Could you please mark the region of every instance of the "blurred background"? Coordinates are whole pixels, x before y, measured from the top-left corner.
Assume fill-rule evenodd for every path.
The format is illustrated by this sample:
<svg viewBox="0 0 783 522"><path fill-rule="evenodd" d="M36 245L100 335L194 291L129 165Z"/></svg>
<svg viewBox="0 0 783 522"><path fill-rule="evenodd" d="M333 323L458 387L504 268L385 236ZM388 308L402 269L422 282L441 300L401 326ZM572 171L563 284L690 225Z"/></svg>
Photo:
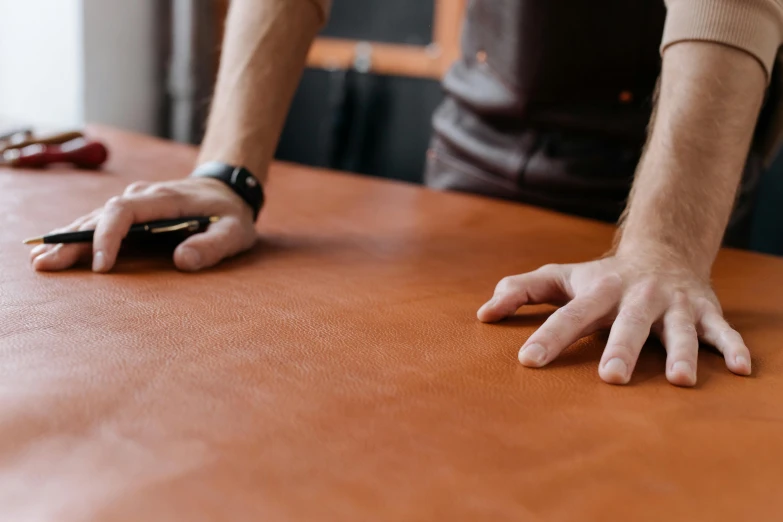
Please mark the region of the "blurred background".
<svg viewBox="0 0 783 522"><path fill-rule="evenodd" d="M85 123L95 122L190 143L200 143L219 60L219 47L229 0L0 0L0 123L61 129L82 127ZM330 20L311 50L306 71L296 95L277 152L278 159L419 183L423 172L432 112L441 100L440 78L459 55L459 29L467 0L335 0ZM783 256L783 158L781 154L762 180L753 233L752 249Z"/></svg>

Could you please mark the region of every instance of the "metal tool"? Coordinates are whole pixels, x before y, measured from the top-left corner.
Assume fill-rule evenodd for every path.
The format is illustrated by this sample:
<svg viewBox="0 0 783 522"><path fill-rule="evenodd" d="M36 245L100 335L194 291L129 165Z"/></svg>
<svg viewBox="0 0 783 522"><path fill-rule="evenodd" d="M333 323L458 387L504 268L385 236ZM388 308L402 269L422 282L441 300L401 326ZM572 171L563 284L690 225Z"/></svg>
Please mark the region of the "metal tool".
<svg viewBox="0 0 783 522"><path fill-rule="evenodd" d="M0 133L0 147L6 142L10 142L21 139L30 139L33 135L33 129L25 127L21 127L19 128L12 128L11 130L3 129Z"/></svg>
<svg viewBox="0 0 783 522"><path fill-rule="evenodd" d="M37 136L30 132L18 132L9 136L4 143L0 143L0 153L4 152L11 149L25 148L31 145L39 144L44 145L53 145L62 144L85 136L81 131L69 131L53 134Z"/></svg>

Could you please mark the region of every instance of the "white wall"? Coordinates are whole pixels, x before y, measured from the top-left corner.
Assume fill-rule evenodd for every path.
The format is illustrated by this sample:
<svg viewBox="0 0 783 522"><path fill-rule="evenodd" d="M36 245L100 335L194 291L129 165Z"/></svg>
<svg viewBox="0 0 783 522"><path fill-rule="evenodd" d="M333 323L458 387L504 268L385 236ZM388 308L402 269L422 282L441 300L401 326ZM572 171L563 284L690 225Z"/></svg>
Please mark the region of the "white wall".
<svg viewBox="0 0 783 522"><path fill-rule="evenodd" d="M87 122L98 122L147 133L154 133L160 87L155 82L155 0L0 0L0 119L46 127L78 127Z"/></svg>
<svg viewBox="0 0 783 522"><path fill-rule="evenodd" d="M83 99L82 29L81 0L0 0L0 119L10 119L16 122L48 126L77 126L83 123L84 112Z"/></svg>
<svg viewBox="0 0 783 522"><path fill-rule="evenodd" d="M84 113L87 121L106 123L137 131L150 133L154 131L156 120L156 110L159 97L159 88L155 83L156 64L155 59L155 0L82 0L84 7Z"/></svg>

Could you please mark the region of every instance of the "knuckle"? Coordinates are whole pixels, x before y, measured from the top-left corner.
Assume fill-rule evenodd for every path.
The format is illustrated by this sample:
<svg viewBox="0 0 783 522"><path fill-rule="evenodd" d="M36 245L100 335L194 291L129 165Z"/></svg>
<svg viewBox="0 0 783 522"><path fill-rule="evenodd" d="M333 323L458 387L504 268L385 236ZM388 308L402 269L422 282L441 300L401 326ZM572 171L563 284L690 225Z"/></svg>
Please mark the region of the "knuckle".
<svg viewBox="0 0 783 522"><path fill-rule="evenodd" d="M728 345L744 345L744 341L741 335L735 330L729 327L726 327L719 332L719 339Z"/></svg>
<svg viewBox="0 0 783 522"><path fill-rule="evenodd" d="M675 299L667 309L666 308L664 322L674 325L679 324L692 324L694 323L692 307L688 301L682 301Z"/></svg>
<svg viewBox="0 0 783 522"><path fill-rule="evenodd" d="M690 306L687 295L684 291L677 289L679 290L675 290L672 296L672 304L680 306Z"/></svg>
<svg viewBox="0 0 783 522"><path fill-rule="evenodd" d="M695 324L690 321L682 321L668 327L669 333L680 335L684 335L690 337L696 337L697 331Z"/></svg>
<svg viewBox="0 0 783 522"><path fill-rule="evenodd" d="M120 211L124 210L127 206L127 200L122 196L114 196L107 201L104 207L106 211Z"/></svg>
<svg viewBox="0 0 783 522"><path fill-rule="evenodd" d="M109 239L117 235L116 227L95 227L94 238L94 242L104 242Z"/></svg>
<svg viewBox="0 0 783 522"><path fill-rule="evenodd" d="M649 315L647 311L644 307L636 306L625 306L620 311L618 315L618 319L632 326L642 326L649 322Z"/></svg>
<svg viewBox="0 0 783 522"><path fill-rule="evenodd" d="M578 326L584 324L587 314L587 310L584 306L572 305L566 305L558 310L556 313L558 317L567 323L572 326Z"/></svg>
<svg viewBox="0 0 783 522"><path fill-rule="evenodd" d="M128 194L133 194L141 191L145 189L149 186L149 182L139 181L132 183L126 188L125 193Z"/></svg>
<svg viewBox="0 0 783 522"><path fill-rule="evenodd" d="M638 284L635 291L637 299L643 302L649 302L654 300L659 293L660 285L654 280L648 278Z"/></svg>
<svg viewBox="0 0 783 522"><path fill-rule="evenodd" d="M600 293L615 292L621 288L622 284L622 279L620 275L615 273L602 276L597 279L594 286L594 293Z"/></svg>
<svg viewBox="0 0 783 522"><path fill-rule="evenodd" d="M663 319L664 323L672 326L683 327L687 325L696 328L693 318L693 314L689 308L678 308L667 312L672 317Z"/></svg>
<svg viewBox="0 0 783 522"><path fill-rule="evenodd" d="M551 263L542 266L535 271L539 274L546 276L552 276L558 274L560 270L560 265Z"/></svg>
<svg viewBox="0 0 783 522"><path fill-rule="evenodd" d="M159 183L149 186L147 189L147 193L154 196L159 197L170 197L178 195L179 193L175 188L168 184L163 183Z"/></svg>
<svg viewBox="0 0 783 522"><path fill-rule="evenodd" d="M559 330L551 327L543 326L534 334L534 339L532 339L545 347L552 346L560 346L564 341L563 336Z"/></svg>
<svg viewBox="0 0 783 522"><path fill-rule="evenodd" d="M694 309L702 316L708 313L713 313L722 314L720 307L716 306L714 302L706 297L701 297L695 298L694 303Z"/></svg>
<svg viewBox="0 0 783 522"><path fill-rule="evenodd" d="M597 288L590 291L585 295L579 297L579 309L583 311L584 314L588 314L591 310L606 308L608 299L613 297L613 303L616 304L619 302L620 295L610 290Z"/></svg>
<svg viewBox="0 0 783 522"><path fill-rule="evenodd" d="M632 360L636 355L635 351L625 344L621 343L611 343L606 346L604 357L604 359L608 360L612 358L617 357L625 361Z"/></svg>
<svg viewBox="0 0 783 522"><path fill-rule="evenodd" d="M497 284L495 289L495 293L500 294L505 294L515 292L518 288L518 284L516 278L513 276L507 276L500 280Z"/></svg>
<svg viewBox="0 0 783 522"><path fill-rule="evenodd" d="M115 234L108 232L104 232L100 233L96 233L94 237L93 244L96 247L100 247L101 250L111 255L114 251L112 245ZM121 237L116 240L121 241Z"/></svg>

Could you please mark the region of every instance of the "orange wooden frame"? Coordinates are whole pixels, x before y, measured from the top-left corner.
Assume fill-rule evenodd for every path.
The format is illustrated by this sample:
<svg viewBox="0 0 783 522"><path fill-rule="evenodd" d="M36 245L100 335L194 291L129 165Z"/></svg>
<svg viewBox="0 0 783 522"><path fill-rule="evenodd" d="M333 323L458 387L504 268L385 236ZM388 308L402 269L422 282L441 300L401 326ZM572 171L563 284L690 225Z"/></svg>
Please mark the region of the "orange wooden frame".
<svg viewBox="0 0 783 522"><path fill-rule="evenodd" d="M355 67L357 60L361 60L366 52L368 72L409 77L440 79L459 56L459 44L461 25L467 0L435 0L435 18L433 26L433 41L428 47L356 41L323 37L316 39L310 51L307 61L308 67L326 69L350 69Z"/></svg>

